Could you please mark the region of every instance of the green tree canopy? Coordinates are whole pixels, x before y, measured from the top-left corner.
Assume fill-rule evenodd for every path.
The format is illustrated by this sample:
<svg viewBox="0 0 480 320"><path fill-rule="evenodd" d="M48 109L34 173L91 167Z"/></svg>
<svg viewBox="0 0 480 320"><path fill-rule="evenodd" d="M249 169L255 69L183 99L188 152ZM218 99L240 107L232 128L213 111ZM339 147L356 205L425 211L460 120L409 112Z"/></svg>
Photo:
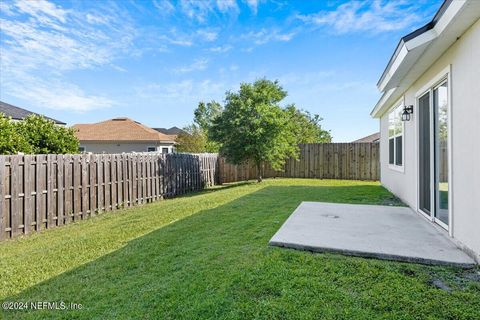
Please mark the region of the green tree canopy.
<svg viewBox="0 0 480 320"><path fill-rule="evenodd" d="M0 141L2 154L14 154L20 152L38 154L53 154L78 153L79 142L74 133L74 129L56 125L53 121L38 115L30 115L21 121L13 122L2 115L0 118Z"/></svg>
<svg viewBox="0 0 480 320"><path fill-rule="evenodd" d="M194 124L192 124L182 129L185 131L179 134L176 139L177 144L176 149L180 152L201 153L206 152L207 138L205 134L201 128Z"/></svg>
<svg viewBox="0 0 480 320"><path fill-rule="evenodd" d="M214 120L222 114L223 110L223 106L219 103L213 100L207 103L200 102L197 108L194 112L194 124L198 127L200 131L203 135L206 142L203 152L211 152L215 153L219 151L220 145L216 142L209 138L209 129L213 124Z"/></svg>
<svg viewBox="0 0 480 320"><path fill-rule="evenodd" d="M327 143L331 142L332 138L330 132L322 129L320 123L323 119L317 114L312 115L310 112L299 109L297 109L295 105L291 104L286 107L286 111L289 117L293 132L296 138L297 144L308 143Z"/></svg>
<svg viewBox="0 0 480 320"><path fill-rule="evenodd" d="M220 152L232 163L239 164L249 161L254 161L258 171L258 181L262 180L261 172L264 163L269 163L275 170L280 170L288 157L298 158L298 148L295 135L287 112L278 105L286 97L287 93L277 82L264 79L259 79L252 84L242 83L238 92L227 92L225 102L225 109L219 116L215 118L209 132L209 136L221 145Z"/></svg>
<svg viewBox="0 0 480 320"><path fill-rule="evenodd" d="M213 125L213 121L222 114L223 108L221 104L213 100L207 103L200 102L197 108L194 112L194 123L198 125L204 132L208 132L209 128Z"/></svg>

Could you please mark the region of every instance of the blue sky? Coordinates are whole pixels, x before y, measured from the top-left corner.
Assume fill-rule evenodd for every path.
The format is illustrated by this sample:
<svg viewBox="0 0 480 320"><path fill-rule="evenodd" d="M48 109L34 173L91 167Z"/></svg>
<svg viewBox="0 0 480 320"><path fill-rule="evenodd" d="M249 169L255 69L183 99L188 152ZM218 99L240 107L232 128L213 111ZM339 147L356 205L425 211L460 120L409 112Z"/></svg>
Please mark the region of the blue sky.
<svg viewBox="0 0 480 320"><path fill-rule="evenodd" d="M443 1L280 1L242 0L208 1L45 1L1 1L0 6L0 55L0 100L73 124L95 122L119 116L127 116L152 127L184 126L192 122L193 112L200 100L222 100L226 90L237 90L240 82L250 82L261 77L278 80L289 93L285 103L295 102L297 106L324 117L323 126L332 131L334 141L345 142L373 133L378 129L378 122L368 116L379 96L376 83L401 36L419 27L430 20Z"/></svg>

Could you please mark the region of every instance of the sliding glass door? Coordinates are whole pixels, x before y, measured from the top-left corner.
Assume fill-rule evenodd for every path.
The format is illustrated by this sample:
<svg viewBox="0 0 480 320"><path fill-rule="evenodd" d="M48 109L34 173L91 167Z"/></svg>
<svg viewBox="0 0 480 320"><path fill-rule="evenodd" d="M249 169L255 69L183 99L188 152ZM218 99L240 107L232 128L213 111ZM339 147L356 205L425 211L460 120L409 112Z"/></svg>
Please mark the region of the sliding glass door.
<svg viewBox="0 0 480 320"><path fill-rule="evenodd" d="M426 215L439 224L448 229L449 220L448 218L449 206L448 199L449 187L448 138L449 134L448 129L448 84L446 80L439 85L432 88L418 99L419 145L419 209Z"/></svg>

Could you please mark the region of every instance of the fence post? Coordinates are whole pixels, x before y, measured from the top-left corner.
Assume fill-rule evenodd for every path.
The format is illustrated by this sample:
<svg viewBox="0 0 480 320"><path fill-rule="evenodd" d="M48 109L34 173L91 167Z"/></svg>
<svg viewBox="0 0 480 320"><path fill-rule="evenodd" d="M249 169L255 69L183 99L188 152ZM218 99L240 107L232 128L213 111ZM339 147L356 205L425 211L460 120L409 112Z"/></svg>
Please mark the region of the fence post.
<svg viewBox="0 0 480 320"><path fill-rule="evenodd" d="M57 204L58 202L57 209L57 225L63 225L64 223L64 195L65 191L64 180L64 155L59 154L58 156L57 154Z"/></svg>
<svg viewBox="0 0 480 320"><path fill-rule="evenodd" d="M32 155L24 155L24 183L25 183L23 187L24 191L24 233L26 234L30 233L30 231L34 217L32 198L33 181L32 180L32 164L31 166L32 159Z"/></svg>
<svg viewBox="0 0 480 320"><path fill-rule="evenodd" d="M10 196L12 216L11 219L11 233L12 237L18 236L20 233L20 226L22 222L22 218L21 214L23 210L20 209L21 205L20 203L19 194L21 189L19 175L19 164L20 156L13 156L10 161L11 179L11 189Z"/></svg>
<svg viewBox="0 0 480 320"><path fill-rule="evenodd" d="M7 226L6 225L6 217L7 213L5 201L5 184L6 178L7 178L5 173L6 169L6 156L0 156L0 241L5 239L7 238L6 231Z"/></svg>

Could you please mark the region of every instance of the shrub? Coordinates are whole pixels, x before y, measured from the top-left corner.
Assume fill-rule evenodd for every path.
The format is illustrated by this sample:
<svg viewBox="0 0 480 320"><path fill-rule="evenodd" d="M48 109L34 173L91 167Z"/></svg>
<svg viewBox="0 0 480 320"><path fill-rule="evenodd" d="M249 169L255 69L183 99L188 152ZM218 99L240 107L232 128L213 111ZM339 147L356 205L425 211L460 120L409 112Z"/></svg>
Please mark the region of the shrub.
<svg viewBox="0 0 480 320"><path fill-rule="evenodd" d="M32 147L25 138L17 130L15 123L11 121L11 119L6 117L2 114L0 114L0 154L15 154L20 152L27 153L32 153Z"/></svg>
<svg viewBox="0 0 480 320"><path fill-rule="evenodd" d="M20 152L38 154L55 154L78 153L79 143L78 139L74 136L74 129L56 125L54 121L50 120L38 115L31 115L27 117L22 121L14 122L2 115L0 118L0 146L2 154L14 154Z"/></svg>

